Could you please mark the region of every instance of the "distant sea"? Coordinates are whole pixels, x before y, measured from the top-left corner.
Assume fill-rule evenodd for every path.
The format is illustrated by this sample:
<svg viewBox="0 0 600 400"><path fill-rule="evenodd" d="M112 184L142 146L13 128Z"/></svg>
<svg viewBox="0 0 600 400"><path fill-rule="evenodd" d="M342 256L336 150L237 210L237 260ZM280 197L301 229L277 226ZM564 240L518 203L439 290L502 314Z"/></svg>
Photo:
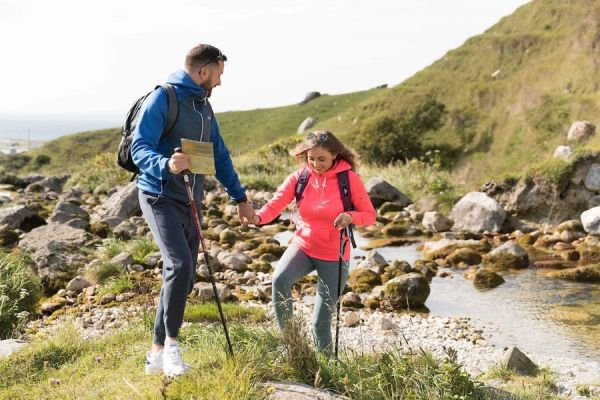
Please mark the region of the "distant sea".
<svg viewBox="0 0 600 400"><path fill-rule="evenodd" d="M9 139L19 141L26 140L37 141L46 141L54 139L64 135L92 130L120 127L123 122L124 116L116 115L17 115L0 113L0 138L5 140Z"/></svg>

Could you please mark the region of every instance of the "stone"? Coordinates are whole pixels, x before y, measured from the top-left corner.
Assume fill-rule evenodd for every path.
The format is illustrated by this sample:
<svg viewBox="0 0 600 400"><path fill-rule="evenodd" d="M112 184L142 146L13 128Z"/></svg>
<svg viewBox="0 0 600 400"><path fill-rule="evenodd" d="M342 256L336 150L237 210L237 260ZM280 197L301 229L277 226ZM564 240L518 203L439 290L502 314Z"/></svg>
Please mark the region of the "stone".
<svg viewBox="0 0 600 400"><path fill-rule="evenodd" d="M506 213L496 200L481 192L470 192L458 201L454 206L450 216L454 223L452 227L453 231L459 231L478 233L486 231L493 232L499 232L506 218Z"/></svg>
<svg viewBox="0 0 600 400"><path fill-rule="evenodd" d="M383 179L377 178L372 178L366 183L365 187L374 207L378 207L387 201L395 202L401 204L405 207L414 202L403 193Z"/></svg>
<svg viewBox="0 0 600 400"><path fill-rule="evenodd" d="M530 359L516 347L511 347L505 351L502 357L501 364L505 366L518 372L523 375L534 375L538 369L538 368L532 360Z"/></svg>
<svg viewBox="0 0 600 400"><path fill-rule="evenodd" d="M367 292L371 290L375 286L381 283L380 275L368 268L357 268L351 269L348 280L348 284L354 291L358 293Z"/></svg>
<svg viewBox="0 0 600 400"><path fill-rule="evenodd" d="M20 205L10 207L0 208L0 225L5 225L13 229L20 228L28 231L32 229L26 229L26 225L32 225L27 221L34 221L35 223L33 227L37 227L45 224L45 221L38 216L38 212L36 207Z"/></svg>
<svg viewBox="0 0 600 400"><path fill-rule="evenodd" d="M577 143L581 143L586 141L595 135L596 129L595 125L588 121L582 120L573 122L568 132L567 137L567 141L570 143L574 142Z"/></svg>
<svg viewBox="0 0 600 400"><path fill-rule="evenodd" d="M110 259L110 263L112 263L120 265L124 267L128 267L127 266L132 264L135 262L132 255L127 252L122 252Z"/></svg>
<svg viewBox="0 0 600 400"><path fill-rule="evenodd" d="M307 118L303 120L299 126L298 125L297 132L299 134L301 134L313 127L317 122L317 120L311 117L307 117Z"/></svg>
<svg viewBox="0 0 600 400"><path fill-rule="evenodd" d="M572 151L571 147L567 146L559 145L555 150L553 154L553 158L557 158L562 159L566 161L568 161L571 159Z"/></svg>
<svg viewBox="0 0 600 400"><path fill-rule="evenodd" d="M225 229L219 233L219 241L221 244L226 243L232 245L236 243L238 241L242 239L242 236L237 232L231 229L227 228L228 229Z"/></svg>
<svg viewBox="0 0 600 400"><path fill-rule="evenodd" d="M321 96L321 93L317 91L311 91L306 94L304 98L299 104L300 105L302 105L308 103L308 102Z"/></svg>
<svg viewBox="0 0 600 400"><path fill-rule="evenodd" d="M195 297L203 301L210 300L214 299L214 293L213 288L211 283L199 282L194 285L192 293L192 297ZM217 292L221 301L229 300L231 297L231 290L225 285L220 283L216 283Z"/></svg>
<svg viewBox="0 0 600 400"><path fill-rule="evenodd" d="M347 312L344 316L344 322L348 327L352 327L356 326L360 324L361 320L360 316L355 312Z"/></svg>
<svg viewBox="0 0 600 400"><path fill-rule="evenodd" d="M271 381L264 384L267 400L329 400L344 399L344 397L336 395L328 391L322 389L318 389L303 383L285 381L281 382Z"/></svg>
<svg viewBox="0 0 600 400"><path fill-rule="evenodd" d="M584 179L584 184L585 188L593 192L600 192L600 164L592 164L589 169Z"/></svg>
<svg viewBox="0 0 600 400"><path fill-rule="evenodd" d="M467 248L459 248L451 254L445 259L448 264L455 267L462 263L469 265L479 265L482 261L482 256L477 252L471 249Z"/></svg>
<svg viewBox="0 0 600 400"><path fill-rule="evenodd" d="M26 346L28 343L24 341L13 339L8 339L4 340L0 340L0 358L8 356Z"/></svg>
<svg viewBox="0 0 600 400"><path fill-rule="evenodd" d="M600 283L600 265L593 265L591 266L582 266L574 268L571 268L553 272L548 275L550 276L572 281L588 283Z"/></svg>
<svg viewBox="0 0 600 400"><path fill-rule="evenodd" d="M453 222L451 219L446 217L442 214L436 211L430 211L423 214L423 218L421 222L426 231L435 233L438 232L448 231L452 228Z"/></svg>
<svg viewBox="0 0 600 400"><path fill-rule="evenodd" d="M600 206L586 210L582 213L580 218L582 225L584 229L587 233L596 235L600 235Z"/></svg>
<svg viewBox="0 0 600 400"><path fill-rule="evenodd" d="M500 275L493 271L483 268L476 271L473 277L473 282L476 287L481 288L490 289L496 287L505 282L505 280Z"/></svg>
<svg viewBox="0 0 600 400"><path fill-rule="evenodd" d="M363 307L361 299L359 295L353 292L349 292L345 294L344 294L341 299L341 305L344 307L357 308L361 308Z"/></svg>
<svg viewBox="0 0 600 400"><path fill-rule="evenodd" d="M67 284L66 289L69 291L79 292L88 287L92 284L83 277L79 275L74 278Z"/></svg>
<svg viewBox="0 0 600 400"><path fill-rule="evenodd" d="M519 268L527 268L529 265L529 259L527 251L519 245L513 242L506 242L493 250L487 254L483 256L483 264L487 267L496 269Z"/></svg>
<svg viewBox="0 0 600 400"><path fill-rule="evenodd" d="M121 187L107 199L102 208L98 213L101 219L116 216L124 220L132 216L141 215L141 211L138 198L138 190L135 182L131 182L127 186Z"/></svg>
<svg viewBox="0 0 600 400"><path fill-rule="evenodd" d="M49 223L55 222L56 223L65 223L72 219L78 218L88 220L90 215L84 210L80 207L69 202L65 201L59 201L56 205L51 215L48 220Z"/></svg>
<svg viewBox="0 0 600 400"><path fill-rule="evenodd" d="M402 309L424 305L424 304L430 293L430 287L425 277L418 273L412 272L393 279L387 282L384 286L384 298L394 309Z"/></svg>
<svg viewBox="0 0 600 400"><path fill-rule="evenodd" d="M485 241L474 240L472 239L467 240L449 239L441 239L441 240L426 242L423 245L423 250L424 258L428 260L434 260L440 258L445 258L456 251L458 249L464 248L472 250L479 253L488 252L490 248L489 244Z"/></svg>

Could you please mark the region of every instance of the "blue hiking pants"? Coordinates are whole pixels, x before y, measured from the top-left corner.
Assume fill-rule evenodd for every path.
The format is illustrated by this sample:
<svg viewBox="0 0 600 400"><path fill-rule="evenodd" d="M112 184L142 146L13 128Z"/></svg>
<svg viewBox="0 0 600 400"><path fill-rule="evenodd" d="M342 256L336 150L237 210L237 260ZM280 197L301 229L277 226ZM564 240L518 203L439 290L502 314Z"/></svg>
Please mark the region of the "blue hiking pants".
<svg viewBox="0 0 600 400"><path fill-rule="evenodd" d="M188 294L192 291L196 276L196 263L198 255L199 238L195 226L193 213L190 206L163 196L156 196L139 191L139 201L145 219L160 250L163 262L163 282L160 293L160 299L155 320L153 342L158 345L164 345L166 336L176 338L182 325L185 306Z"/></svg>

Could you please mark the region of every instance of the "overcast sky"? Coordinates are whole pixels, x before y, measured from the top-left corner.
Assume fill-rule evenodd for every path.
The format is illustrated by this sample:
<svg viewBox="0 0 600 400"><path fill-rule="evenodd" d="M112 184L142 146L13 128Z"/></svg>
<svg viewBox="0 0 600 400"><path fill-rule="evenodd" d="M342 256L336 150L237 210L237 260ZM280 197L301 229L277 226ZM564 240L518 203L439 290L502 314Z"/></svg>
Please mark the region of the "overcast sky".
<svg viewBox="0 0 600 400"><path fill-rule="evenodd" d="M282 1L278 0L229 1L175 0L163 1L143 0L0 0L0 113L25 114L124 114L134 99L165 80L170 73L182 67L187 50L198 43L210 43L220 48L228 57L221 86L213 92L212 103L216 112L270 107L298 103L308 91L336 94L368 89L381 84L395 85L463 43L467 39L482 32L528 1L522 0L333 0Z"/></svg>

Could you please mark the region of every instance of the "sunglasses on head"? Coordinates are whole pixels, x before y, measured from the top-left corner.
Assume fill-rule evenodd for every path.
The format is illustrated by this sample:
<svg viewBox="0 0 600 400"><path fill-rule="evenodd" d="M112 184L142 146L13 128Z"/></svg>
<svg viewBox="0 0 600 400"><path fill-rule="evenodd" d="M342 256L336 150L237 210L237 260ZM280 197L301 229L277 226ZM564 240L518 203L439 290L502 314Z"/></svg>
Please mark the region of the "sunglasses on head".
<svg viewBox="0 0 600 400"><path fill-rule="evenodd" d="M227 56L226 56L219 50L218 49L218 54L210 61L201 66L200 69L201 69L211 64L219 61L223 61L223 62L227 61Z"/></svg>
<svg viewBox="0 0 600 400"><path fill-rule="evenodd" d="M328 140L328 137L327 132L310 132L312 133L308 133L306 137L307 140L315 140L318 142L322 143Z"/></svg>

